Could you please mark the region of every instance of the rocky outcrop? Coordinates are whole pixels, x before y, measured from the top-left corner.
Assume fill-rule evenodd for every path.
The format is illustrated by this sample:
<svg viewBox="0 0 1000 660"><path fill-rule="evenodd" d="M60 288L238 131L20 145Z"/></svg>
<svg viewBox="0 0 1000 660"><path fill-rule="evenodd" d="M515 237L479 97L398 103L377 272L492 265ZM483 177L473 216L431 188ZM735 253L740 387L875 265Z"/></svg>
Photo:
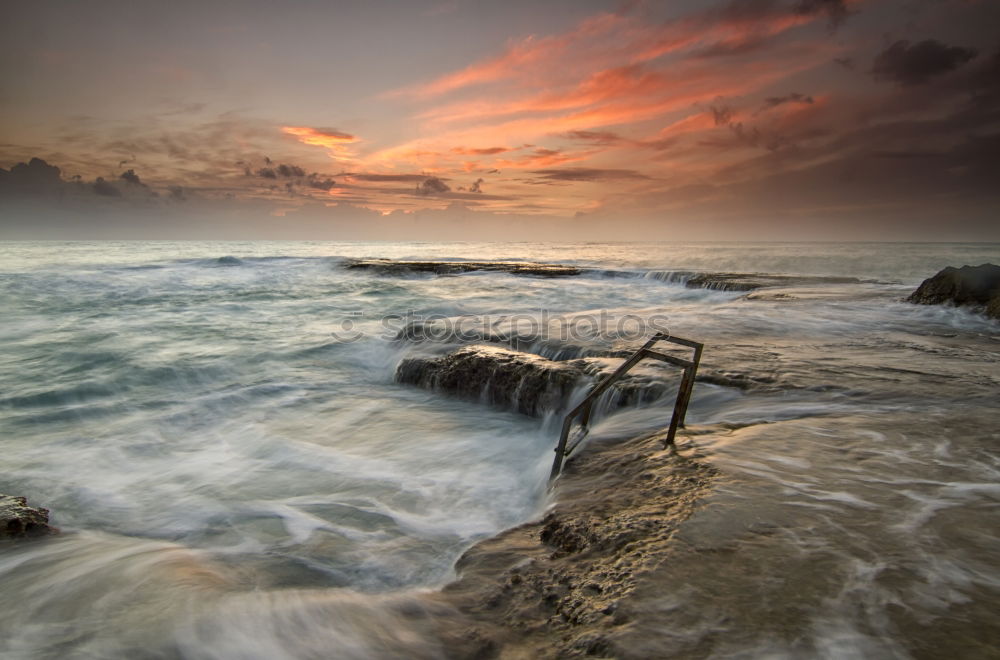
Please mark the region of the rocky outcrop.
<svg viewBox="0 0 1000 660"><path fill-rule="evenodd" d="M953 304L957 306L968 306L981 307L989 318L1000 319L1000 266L989 264L983 264L976 267L966 265L960 268L946 267L931 278L926 279L906 300L916 304Z"/></svg>
<svg viewBox="0 0 1000 660"><path fill-rule="evenodd" d="M836 284L856 284L868 281L852 277L793 275L777 275L762 273L743 273L678 270L629 271L605 270L564 265L532 262L474 261L398 261L387 259L353 259L343 262L343 268L350 270L364 270L383 275L402 276L416 274L450 275L474 272L499 272L530 276L553 277L568 277L586 274L607 277L622 277L629 278L644 277L670 283L682 284L689 288L701 288L714 290L743 292L767 287Z"/></svg>
<svg viewBox="0 0 1000 660"><path fill-rule="evenodd" d="M396 381L508 408L527 415L540 416L550 412L561 412L569 406L576 390L595 381L605 373L607 366L601 361L588 358L555 362L536 355L495 346L474 345L464 347L440 357L424 356L405 358L396 370ZM668 393L668 383L652 378L630 373L606 393L603 402L595 411L653 401Z"/></svg>
<svg viewBox="0 0 1000 660"><path fill-rule="evenodd" d="M527 415L540 416L547 411L561 409L568 400L582 375L579 369L567 363L553 362L537 356L493 346L476 345L462 348L442 357L417 357L404 359L397 368L396 377L397 382L414 385L467 398L480 399L487 403L502 405Z"/></svg>
<svg viewBox="0 0 1000 660"><path fill-rule="evenodd" d="M554 277L575 276L581 274L584 270L572 266L527 262L473 262L469 261L455 262L425 261L396 261L385 259L350 260L344 263L345 268L351 270L367 270L386 275L403 275L415 273L425 273L442 275L457 274L479 271L503 272L519 275Z"/></svg>
<svg viewBox="0 0 1000 660"><path fill-rule="evenodd" d="M559 480L557 501L541 520L521 525L475 545L455 564L459 578L434 597L461 613L444 623L449 658L505 657L529 658L620 657L615 638L633 622L629 606L632 594L645 575L671 558L675 551L674 537L681 524L689 518L720 474L714 467L662 450L662 435L653 435L596 445L571 459Z"/></svg>
<svg viewBox="0 0 1000 660"><path fill-rule="evenodd" d="M0 494L0 539L11 538L18 538L42 536L58 532L58 530L48 524L48 510L43 508L28 507L26 498Z"/></svg>

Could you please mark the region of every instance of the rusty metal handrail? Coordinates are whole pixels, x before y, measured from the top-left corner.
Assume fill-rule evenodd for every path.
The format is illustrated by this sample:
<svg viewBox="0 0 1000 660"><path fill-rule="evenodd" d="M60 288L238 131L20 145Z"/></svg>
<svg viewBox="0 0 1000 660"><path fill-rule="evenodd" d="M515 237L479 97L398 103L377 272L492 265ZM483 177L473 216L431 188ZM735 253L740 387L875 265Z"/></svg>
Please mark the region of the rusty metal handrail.
<svg viewBox="0 0 1000 660"><path fill-rule="evenodd" d="M645 357L659 360L682 367L683 371L667 436L664 442L664 448L673 447L677 428L684 428L684 421L696 373L703 349L703 344L690 340L659 333L651 338L612 373L595 385L583 400L565 416L550 476L550 481L554 480L560 473L564 460L583 440L589 431L589 424L594 400L621 378L634 366ZM653 346L660 341L666 341L692 348L694 353L689 361L652 350ZM573 420L580 415L580 430L573 442L568 448L569 433L573 425Z"/></svg>

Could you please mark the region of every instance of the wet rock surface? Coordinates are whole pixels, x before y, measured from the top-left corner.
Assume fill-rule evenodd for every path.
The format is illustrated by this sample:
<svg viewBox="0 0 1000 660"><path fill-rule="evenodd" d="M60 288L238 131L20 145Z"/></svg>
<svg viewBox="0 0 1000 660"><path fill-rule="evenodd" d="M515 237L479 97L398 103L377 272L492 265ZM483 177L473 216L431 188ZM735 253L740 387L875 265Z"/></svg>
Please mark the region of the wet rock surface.
<svg viewBox="0 0 1000 660"><path fill-rule="evenodd" d="M681 284L688 288L743 292L772 287L790 287L837 284L857 284L871 281L852 277L779 275L763 273L743 273L678 270L641 272L635 271L598 270L567 265L530 262L476 261L399 261L387 259L357 259L344 262L343 267L349 270L365 270L388 276L401 276L417 274L452 275L475 272L497 272L528 276L551 277L569 277L587 274L609 277L640 278L644 277L668 283Z"/></svg>
<svg viewBox="0 0 1000 660"><path fill-rule="evenodd" d="M547 413L564 411L570 404L577 389L588 385L603 376L605 364L585 358L555 362L542 357L497 346L472 345L461 348L443 356L423 356L406 358L398 365L395 381L494 405L499 405L530 416L541 416ZM609 390L605 407L619 407L654 401L669 392L668 382L629 374Z"/></svg>
<svg viewBox="0 0 1000 660"><path fill-rule="evenodd" d="M415 273L423 273L445 275L482 271L504 272L519 275L553 277L575 276L582 273L583 269L567 265L524 262L474 262L412 261L397 261L385 259L370 259L345 262L344 267L349 270L367 270L386 275L403 275Z"/></svg>
<svg viewBox="0 0 1000 660"><path fill-rule="evenodd" d="M462 348L442 357L417 357L404 359L397 368L396 381L506 407L527 415L539 416L550 410L558 410L566 404L583 373L576 367L568 363L553 362L537 356L492 346L475 345Z"/></svg>
<svg viewBox="0 0 1000 660"><path fill-rule="evenodd" d="M55 533L59 530L48 524L48 510L44 508L27 506L27 498L0 494L0 539L12 539L42 536Z"/></svg>
<svg viewBox="0 0 1000 660"><path fill-rule="evenodd" d="M463 555L456 567L460 577L435 596L462 613L462 622L445 633L450 657L469 658L492 657L620 657L615 639L633 623L626 606L643 575L670 559L674 551L672 540L682 522L688 519L719 475L713 467L661 450L662 437L656 434L594 447L570 460L558 484L558 501L541 520L525 524L477 544Z"/></svg>
<svg viewBox="0 0 1000 660"><path fill-rule="evenodd" d="M968 306L981 307L989 318L1000 319L1000 266L989 264L983 264L976 267L966 265L959 268L947 267L940 271L932 277L927 279L907 298L908 302L919 304L952 304L958 306Z"/></svg>

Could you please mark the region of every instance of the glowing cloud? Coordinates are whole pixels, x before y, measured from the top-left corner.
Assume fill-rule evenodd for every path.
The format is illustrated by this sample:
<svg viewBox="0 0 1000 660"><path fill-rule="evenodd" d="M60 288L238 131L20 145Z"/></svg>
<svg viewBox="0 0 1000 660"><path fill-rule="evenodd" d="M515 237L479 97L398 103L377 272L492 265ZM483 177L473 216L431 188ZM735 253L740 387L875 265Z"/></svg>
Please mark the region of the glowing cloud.
<svg viewBox="0 0 1000 660"><path fill-rule="evenodd" d="M335 129L303 127L283 126L282 132L294 136L304 144L323 147L329 150L331 157L338 159L348 159L353 158L355 152L348 146L359 141L357 137Z"/></svg>

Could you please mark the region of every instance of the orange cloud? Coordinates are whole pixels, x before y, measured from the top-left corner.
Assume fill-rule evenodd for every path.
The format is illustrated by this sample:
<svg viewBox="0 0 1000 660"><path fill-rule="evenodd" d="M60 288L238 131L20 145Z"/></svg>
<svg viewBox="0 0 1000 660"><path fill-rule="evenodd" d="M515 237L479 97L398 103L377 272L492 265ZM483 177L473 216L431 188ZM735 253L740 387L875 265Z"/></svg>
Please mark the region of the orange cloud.
<svg viewBox="0 0 1000 660"><path fill-rule="evenodd" d="M500 167L518 169L530 169L548 167L583 160L595 154L598 150L593 150L571 153L556 149L536 148L531 152L517 159L507 159L497 160L495 164Z"/></svg>
<svg viewBox="0 0 1000 660"><path fill-rule="evenodd" d="M514 77L538 64L559 56L579 41L587 41L610 32L625 19L615 14L601 14L582 21L576 29L567 34L538 38L532 35L515 42L510 43L504 53L471 65L457 72L440 77L430 82L394 91L389 94L426 98L443 94L464 88Z"/></svg>
<svg viewBox="0 0 1000 660"><path fill-rule="evenodd" d="M509 43L504 52L428 82L389 92L389 96L407 96L423 100L475 86L509 80L533 81L541 74L550 76L594 67L601 61L613 60L625 65L650 62L666 55L696 49L735 50L753 45L797 27L830 17L838 7L845 13L863 0L845 0L841 3L803 3L796 7L775 3L733 3L721 8L707 9L656 25L645 25L623 14L602 13L584 20L567 33L539 38L534 35Z"/></svg>
<svg viewBox="0 0 1000 660"><path fill-rule="evenodd" d="M595 171L634 170L640 162L651 176L630 182L628 191L684 180L696 184L747 154L772 144L754 133L755 126L741 126L766 99L790 93L772 86L796 73L828 64L844 47L803 28L833 17L831 8L844 2L728 4L652 26L625 14L599 14L560 34L511 41L500 54L424 83L388 94L418 103L415 123L421 137L388 146L363 159L369 172L415 171L443 177L478 171L523 196L521 205L542 204L549 208L576 208L595 202L562 185L541 201L538 186L501 172L545 169L569 164ZM735 107L721 124L709 109L722 98ZM592 185L624 193L626 187L599 182ZM774 126L766 137L784 132ZM576 137L603 135L601 141ZM778 112L769 108L768 118L777 118Z"/></svg>
<svg viewBox="0 0 1000 660"><path fill-rule="evenodd" d="M335 129L283 126L282 132L294 136L301 142L308 145L319 146L326 148L331 152L331 156L340 159L346 159L354 156L353 152L348 145L357 142L359 138Z"/></svg>

